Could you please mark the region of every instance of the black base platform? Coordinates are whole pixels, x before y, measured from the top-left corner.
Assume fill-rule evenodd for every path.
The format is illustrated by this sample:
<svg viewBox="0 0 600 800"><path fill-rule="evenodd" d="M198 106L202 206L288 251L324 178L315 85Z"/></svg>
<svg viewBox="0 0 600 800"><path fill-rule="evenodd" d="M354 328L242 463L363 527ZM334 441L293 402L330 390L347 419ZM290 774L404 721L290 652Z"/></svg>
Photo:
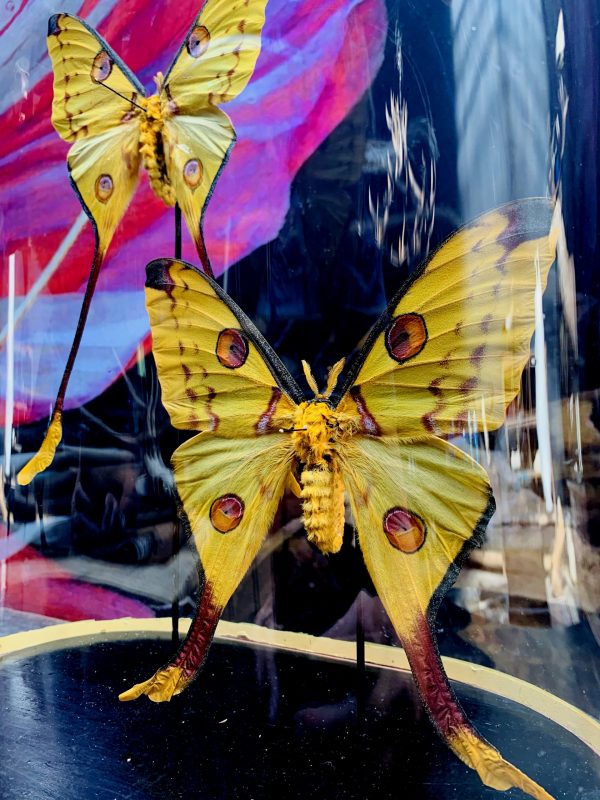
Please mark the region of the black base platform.
<svg viewBox="0 0 600 800"><path fill-rule="evenodd" d="M97 644L31 656L4 665L0 670L0 799L7 800L257 800L392 800L485 800L526 797L516 789L504 794L487 788L442 744L421 707L409 677L393 670L369 669L360 681L355 666L259 648L226 644L214 644L203 674L189 690L168 703L154 704L144 698L126 705L117 701L118 692L147 677L173 653L171 643L159 639ZM600 800L600 772L597 758L581 741L551 721L513 702L458 684L458 695L473 723L509 759L561 800Z"/></svg>

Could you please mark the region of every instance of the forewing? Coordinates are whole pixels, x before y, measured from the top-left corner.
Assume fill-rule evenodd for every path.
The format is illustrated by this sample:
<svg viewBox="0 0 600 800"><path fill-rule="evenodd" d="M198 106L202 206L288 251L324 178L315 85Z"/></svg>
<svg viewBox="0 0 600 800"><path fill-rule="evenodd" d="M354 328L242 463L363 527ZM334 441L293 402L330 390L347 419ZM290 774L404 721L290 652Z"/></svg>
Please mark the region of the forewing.
<svg viewBox="0 0 600 800"><path fill-rule="evenodd" d="M49 19L47 44L54 72L54 95L52 113L52 121L56 130L62 138L69 142L103 133L129 120L135 112L134 102L144 95L143 87L105 41L82 20L64 13L54 15Z"/></svg>
<svg viewBox="0 0 600 800"><path fill-rule="evenodd" d="M347 489L364 559L380 598L405 649L423 701L440 733L457 755L478 773L485 784L503 790L516 786L539 800L551 800L550 795L500 755L498 751L481 737L468 720L453 693L442 665L432 633L436 611L442 596L455 580L462 562L472 547L479 544L495 506L486 473L478 464L452 445L434 436L407 445L391 437L369 437L359 436L347 443L340 455L343 480Z"/></svg>
<svg viewBox="0 0 600 800"><path fill-rule="evenodd" d="M206 0L190 30L164 81L163 94L176 105L176 113L184 115L197 115L201 107L228 102L241 92L250 78L260 51L262 28L264 24L266 0Z"/></svg>
<svg viewBox="0 0 600 800"><path fill-rule="evenodd" d="M62 138L73 143L68 155L70 176L81 201L96 227L100 254L105 252L136 187L139 170L139 128L138 109L135 104L144 94L143 87L105 41L83 21L67 14L56 14L50 18L48 26L48 46L54 73L53 125Z"/></svg>
<svg viewBox="0 0 600 800"><path fill-rule="evenodd" d="M506 407L519 391L521 374L530 354L530 343L535 324L534 299L536 290L543 291L555 253L555 235L551 226L552 208L546 199L530 199L512 203L482 216L453 235L389 305L350 371L340 395L346 391L339 408L360 414L376 432L411 438L432 434L444 436L462 432L464 428L493 430L503 424Z"/></svg>
<svg viewBox="0 0 600 800"><path fill-rule="evenodd" d="M161 384L163 402L175 427L191 430L213 431L224 437L235 438L265 434L293 425L294 405L303 399L302 393L284 366L249 319L214 281L184 262L162 259L150 263L147 268L146 300L152 331L154 355Z"/></svg>
<svg viewBox="0 0 600 800"><path fill-rule="evenodd" d="M171 661L148 680L134 686L119 697L123 700L132 700L144 694L156 702L169 700L189 684L203 664L221 614L230 597L246 573L271 525L289 473L293 452L289 435L277 434L267 437L228 439L209 433L202 433L187 441L175 451L172 461L180 504L180 515L186 528L192 535L200 560L200 591L196 614L184 643Z"/></svg>
<svg viewBox="0 0 600 800"><path fill-rule="evenodd" d="M185 116L175 115L166 119L164 128L165 142L165 155L169 179L174 188L177 200L182 210L189 230L203 261L207 260L202 231L202 218L214 185L228 157L231 148L235 140L235 133L227 115L216 107L209 106L198 116Z"/></svg>

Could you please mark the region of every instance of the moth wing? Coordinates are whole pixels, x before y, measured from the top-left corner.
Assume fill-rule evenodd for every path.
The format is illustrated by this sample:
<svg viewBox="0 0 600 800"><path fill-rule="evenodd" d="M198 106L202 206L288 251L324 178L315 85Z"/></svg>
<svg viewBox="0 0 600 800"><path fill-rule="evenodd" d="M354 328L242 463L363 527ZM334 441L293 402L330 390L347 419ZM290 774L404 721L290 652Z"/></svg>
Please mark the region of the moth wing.
<svg viewBox="0 0 600 800"><path fill-rule="evenodd" d="M276 431L281 427L292 427L295 405L305 398L285 367L253 324L216 282L184 262L161 258L147 266L146 301L152 330L153 350L161 385L163 402L175 427L200 431L211 431L230 439L258 436Z"/></svg>
<svg viewBox="0 0 600 800"><path fill-rule="evenodd" d="M462 432L468 422L471 429L496 429L504 422L506 408L519 391L521 374L530 353L530 343L535 325L534 299L536 291L543 292L549 269L555 257L556 238L550 201L540 198L514 202L484 215L460 229L434 255L389 304L352 367L339 394L341 409L358 414L380 433L414 438L433 433L441 437Z"/></svg>
<svg viewBox="0 0 600 800"><path fill-rule="evenodd" d="M58 134L69 143L84 137L100 134L126 121L135 108L132 104L140 97L144 97L144 89L135 76L99 34L77 17L63 13L54 15L49 18L47 43L54 74L54 92L52 112L52 122Z"/></svg>
<svg viewBox="0 0 600 800"><path fill-rule="evenodd" d="M54 74L54 90L52 122L59 135L72 144L68 157L70 176L85 209L96 225L99 251L105 252L117 225L126 209L137 184L139 169L139 127L135 103L145 94L141 84L106 42L82 20L67 14L55 14L49 20L47 41Z"/></svg>
<svg viewBox="0 0 600 800"><path fill-rule="evenodd" d="M98 135L80 139L74 143L69 151L67 159L70 177L87 214L91 217L96 228L98 253L103 257L118 225L125 212L134 193L138 182L140 161L138 151L139 129L137 123L130 123L115 129L108 130Z"/></svg>
<svg viewBox="0 0 600 800"><path fill-rule="evenodd" d="M172 461L180 504L180 516L192 536L199 555L201 586L196 614L184 643L172 661L148 680L133 687L119 697L123 700L132 700L144 694L156 702L168 700L187 686L203 664L219 619L226 604L247 571L272 523L289 474L293 453L290 435L274 434L270 436L226 439L211 433L200 433L175 450Z"/></svg>
<svg viewBox="0 0 600 800"><path fill-rule="evenodd" d="M199 116L186 116L176 115L165 119L166 146L165 153L168 176L203 264L209 263L204 244L202 229L202 221L205 209L219 175L225 164L236 138L234 130L228 116L217 107L207 106Z"/></svg>
<svg viewBox="0 0 600 800"><path fill-rule="evenodd" d="M19 473L16 480L24 486L50 465L62 436L62 409L69 379L84 328L92 296L106 250L135 190L139 174L139 125L135 113L135 101L145 93L138 81L104 40L82 20L64 13L54 15L49 19L47 44L54 72L53 125L60 136L72 144L67 157L70 178L75 191L94 227L96 239L96 248L73 342L59 387L47 432L38 451Z"/></svg>
<svg viewBox="0 0 600 800"><path fill-rule="evenodd" d="M486 785L502 790L516 786L539 800L553 800L544 790L501 756L499 752L482 738L467 719L448 682L432 633L433 624L439 603L456 578L462 562L473 547L479 545L495 505L486 473L476 462L457 448L436 437L406 444L393 437L374 437L358 436L347 443L340 454L341 467L365 562L379 596L404 647L421 696L437 729L452 749L467 765L476 770Z"/></svg>
<svg viewBox="0 0 600 800"><path fill-rule="evenodd" d="M266 0L206 0L193 24L164 80L163 92L175 105L178 115L197 115L201 108L230 101L242 91L251 77L261 46L261 32L264 24Z"/></svg>

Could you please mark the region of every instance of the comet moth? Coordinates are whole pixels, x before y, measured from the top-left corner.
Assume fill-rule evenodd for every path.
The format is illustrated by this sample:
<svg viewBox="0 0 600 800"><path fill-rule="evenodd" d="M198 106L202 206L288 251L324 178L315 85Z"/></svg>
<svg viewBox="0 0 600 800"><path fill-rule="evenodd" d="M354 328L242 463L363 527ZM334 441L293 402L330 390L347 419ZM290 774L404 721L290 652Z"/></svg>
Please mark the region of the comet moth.
<svg viewBox="0 0 600 800"><path fill-rule="evenodd" d="M155 76L156 93L147 97L143 86L107 42L83 20L63 12L49 18L47 43L54 74L52 122L57 133L71 145L66 159L71 183L95 230L95 251L78 323L46 434L39 451L18 474L18 482L24 486L51 464L62 435L62 412L67 389L105 253L138 185L141 167L145 167L152 190L169 207L179 204L205 272L212 275L201 226L204 213L218 178L237 138L231 120L219 106L237 97L251 77L259 53L267 0L205 0L165 76L160 72Z"/></svg>
<svg viewBox="0 0 600 800"><path fill-rule="evenodd" d="M320 391L306 363L303 368L312 393L307 397L252 322L212 278L177 260L158 259L147 266L146 297L163 400L175 427L198 432L175 451L172 461L183 523L193 538L201 567L201 587L196 615L179 652L150 678L120 695L123 701L146 695L155 702L166 701L189 686L204 661L222 611L259 550L287 486L301 498L306 535L323 553L335 553L341 546L347 496L368 571L405 650L422 699L439 733L458 757L477 772L485 784L501 791L514 787L539 800L551 800L551 796L488 743L469 722L446 677L432 631L438 606L471 549L481 543L495 505L489 478L480 465L448 440L468 428L494 430L503 424L506 407L517 395L535 324L534 294L543 291L556 248L551 204L543 198L512 203L480 217L454 234L398 292L373 328L361 350L345 368L342 360L331 369L325 390Z"/></svg>

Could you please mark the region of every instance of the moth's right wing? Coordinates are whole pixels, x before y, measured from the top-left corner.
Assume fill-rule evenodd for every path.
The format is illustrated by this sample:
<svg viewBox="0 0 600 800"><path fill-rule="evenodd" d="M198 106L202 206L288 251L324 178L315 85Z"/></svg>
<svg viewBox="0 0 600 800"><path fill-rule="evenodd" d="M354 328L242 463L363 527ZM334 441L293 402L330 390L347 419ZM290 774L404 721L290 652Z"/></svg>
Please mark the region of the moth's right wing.
<svg viewBox="0 0 600 800"><path fill-rule="evenodd" d="M178 653L149 679L134 686L119 696L121 700L133 700L145 693L154 702L166 701L186 688L203 665L219 619L230 597L246 573L271 525L288 478L293 457L291 438L287 433L235 438L221 438L217 433L201 433L186 442L175 451L172 461L180 504L180 517L193 538L200 560L200 592L195 616L187 636Z"/></svg>
<svg viewBox="0 0 600 800"><path fill-rule="evenodd" d="M163 259L148 264L146 293L153 338L153 350L161 384L163 401L176 427L204 431L177 448L172 460L182 520L193 537L200 559L202 584L196 616L183 646L171 662L149 679L120 695L122 700L131 700L145 694L156 702L168 700L185 688L201 667L223 609L251 563L269 529L290 473L294 452L290 435L278 432L279 427L293 425L294 399L300 399L300 389L252 323L214 281L182 262Z"/></svg>

